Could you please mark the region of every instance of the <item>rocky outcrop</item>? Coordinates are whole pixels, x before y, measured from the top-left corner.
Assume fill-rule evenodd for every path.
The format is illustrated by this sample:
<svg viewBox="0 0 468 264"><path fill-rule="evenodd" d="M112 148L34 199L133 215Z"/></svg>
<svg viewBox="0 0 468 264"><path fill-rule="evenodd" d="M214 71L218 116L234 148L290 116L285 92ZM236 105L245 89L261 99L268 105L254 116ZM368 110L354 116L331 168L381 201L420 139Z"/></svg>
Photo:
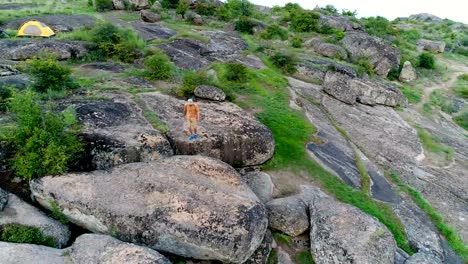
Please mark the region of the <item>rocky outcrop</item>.
<svg viewBox="0 0 468 264"><path fill-rule="evenodd" d="M270 231L268 229L265 234L264 239L261 244L248 260L243 263L244 264L266 264L272 249L273 241L273 237Z"/></svg>
<svg viewBox="0 0 468 264"><path fill-rule="evenodd" d="M168 127L168 131L167 135L175 148L177 154L190 155L199 154L216 158L237 167L262 164L273 156L274 148L274 140L271 131L252 116L234 104L226 102L220 103L198 103L201 115L198 125L199 140L188 142L189 133L184 129L186 126L183 116L183 107L186 102L158 93L145 93L140 96L154 112L162 122L166 123Z"/></svg>
<svg viewBox="0 0 468 264"><path fill-rule="evenodd" d="M166 52L166 53L174 63L177 66L185 69L196 70L209 65L213 62L220 61L234 60L242 55L242 51L246 49L247 45L243 39L235 32L213 31L200 31L198 32L209 40L208 44L198 40L185 38L181 39L177 39L171 42L157 45L160 48Z"/></svg>
<svg viewBox="0 0 468 264"><path fill-rule="evenodd" d="M417 79L417 75L415 69L412 67L411 62L407 61L405 61L403 65L402 69L399 76L399 81L404 82L408 82L413 81Z"/></svg>
<svg viewBox="0 0 468 264"><path fill-rule="evenodd" d="M73 245L69 248L63 250L37 245L0 242L0 258L2 264L28 264L32 263L39 264L78 264L101 263L117 263L140 264L170 264L171 262L162 255L151 249L120 241L109 236L93 234L86 234L77 238Z"/></svg>
<svg viewBox="0 0 468 264"><path fill-rule="evenodd" d="M116 10L123 10L125 9L125 5L124 0L112 0L113 4L113 8Z"/></svg>
<svg viewBox="0 0 468 264"><path fill-rule="evenodd" d="M2 226L10 224L26 226L38 228L44 236L53 237L56 246L61 248L66 245L70 237L70 231L67 226L60 223L56 220L48 217L36 208L28 204L13 194L8 194L8 200L2 212L0 210L0 226ZM50 201L45 201L46 203L50 203Z"/></svg>
<svg viewBox="0 0 468 264"><path fill-rule="evenodd" d="M313 187L303 187L303 193L309 204L310 219L311 229L310 227L311 252L314 258L317 263L389 263L393 264L395 258L396 244L392 234L387 227L374 218L349 205L338 202L318 189Z"/></svg>
<svg viewBox="0 0 468 264"><path fill-rule="evenodd" d="M274 185L272 181L270 176L266 173L259 171L253 171L242 174L242 178L245 182L263 203L266 203L273 199L272 197L273 193Z"/></svg>
<svg viewBox="0 0 468 264"><path fill-rule="evenodd" d="M267 226L267 218L265 208L252 191L242 182L239 174L230 166L220 161L211 158L199 156L177 156L165 159L146 163L134 163L122 165L109 171L97 171L79 174L70 173L59 177L44 177L30 183L32 193L41 206L50 207L48 200L54 200L69 220L94 232L114 235L121 240L146 245L154 249L196 259L214 259L234 263L241 263L247 260L262 242Z"/></svg>
<svg viewBox="0 0 468 264"><path fill-rule="evenodd" d="M19 74L17 75L13 75L4 77L0 77L0 88L3 87L12 87L18 89L23 89L32 84L32 83L29 78L26 74Z"/></svg>
<svg viewBox="0 0 468 264"><path fill-rule="evenodd" d="M305 232L309 227L308 205L304 203L300 195L290 196L290 197L275 199L267 203L268 216L269 220L269 227L280 231L288 235L293 236L297 236Z"/></svg>
<svg viewBox="0 0 468 264"><path fill-rule="evenodd" d="M266 68L266 67L262 60L256 56L251 54L248 54L248 55L236 57L236 61L245 65L246 66L256 70Z"/></svg>
<svg viewBox="0 0 468 264"><path fill-rule="evenodd" d="M362 32L348 32L341 41L341 43L345 49L349 52L351 59L356 60L360 58L368 58L373 65L375 73L385 77L391 69L400 67L400 53L398 49L391 46L391 44L377 37L372 36Z"/></svg>
<svg viewBox="0 0 468 264"><path fill-rule="evenodd" d="M146 22L153 23L158 22L162 19L161 18L160 14L155 13L148 10L141 10L140 12L140 16L143 21Z"/></svg>
<svg viewBox="0 0 468 264"><path fill-rule="evenodd" d="M436 53L443 53L445 49L445 42L441 41L436 41L424 39L419 39L417 42L417 50L420 51L424 50Z"/></svg>
<svg viewBox="0 0 468 264"><path fill-rule="evenodd" d="M150 8L150 4L148 0L127 0L130 5L132 5L135 10L149 9ZM115 9L123 10L122 9L124 8L121 8L122 6L121 2L125 2L121 0L113 0L113 4ZM125 9L125 4L124 7Z"/></svg>
<svg viewBox="0 0 468 264"><path fill-rule="evenodd" d="M82 171L88 171L96 169L107 169L119 164L134 162L154 160L173 155L173 150L169 142L163 134L152 127L142 115L141 111L126 95L111 94L109 100L93 101L69 101L61 103L64 106L73 107L76 112L77 120L84 126L80 136L86 144L85 149L85 153L79 162L76 169Z"/></svg>
<svg viewBox="0 0 468 264"><path fill-rule="evenodd" d="M159 39L168 39L176 35L177 35L177 31L174 30L162 25L163 24L155 23L150 23L138 21L132 21L134 22L130 22L130 24L133 28L143 40L148 41Z"/></svg>
<svg viewBox="0 0 468 264"><path fill-rule="evenodd" d="M7 192L0 188L0 212L3 211L8 202L9 195L8 192Z"/></svg>
<svg viewBox="0 0 468 264"><path fill-rule="evenodd" d="M320 42L313 45L313 48L315 52L323 56L341 60L346 60L347 58L347 54L346 50L342 47L334 44L324 42Z"/></svg>
<svg viewBox="0 0 468 264"><path fill-rule="evenodd" d="M48 26L52 28L56 32L68 32L76 30L82 28L92 28L96 23L96 18L88 15L68 14L66 15L55 14L51 15L28 16L11 20L0 28L7 29L12 29L17 30L21 25L27 21L32 20L37 20L44 23Z"/></svg>
<svg viewBox="0 0 468 264"><path fill-rule="evenodd" d="M441 18L431 14L427 13L421 13L419 14L414 14L409 16L409 19L421 21L426 22L441 22L443 21Z"/></svg>
<svg viewBox="0 0 468 264"><path fill-rule="evenodd" d="M346 18L347 17L336 15L328 15L330 16L325 15L321 15L319 20L319 24L325 26L344 31L352 31L361 30L362 26L359 24L351 21Z"/></svg>
<svg viewBox="0 0 468 264"><path fill-rule="evenodd" d="M324 91L341 101L348 104L354 104L358 102L369 105L383 105L395 107L399 105L403 106L407 105L407 100L403 93L397 88L391 85L386 85L368 80L353 78L343 73L329 71L325 76L323 85Z"/></svg>
<svg viewBox="0 0 468 264"><path fill-rule="evenodd" d="M103 263L115 263L138 264L170 264L171 262L161 254L151 249L120 241L110 236L94 234L84 234L77 238L70 249L66 249L69 253L69 257L74 264Z"/></svg>
<svg viewBox="0 0 468 264"><path fill-rule="evenodd" d="M200 98L207 99L215 101L224 101L226 97L225 93L220 89L216 87L208 85L201 85L197 87L196 87L194 91L195 96Z"/></svg>
<svg viewBox="0 0 468 264"><path fill-rule="evenodd" d="M443 262L431 255L426 254L422 253L417 253L413 255L406 260L405 264L443 264Z"/></svg>
<svg viewBox="0 0 468 264"><path fill-rule="evenodd" d="M33 58L38 56L42 52L47 52L52 54L59 60L63 60L75 58L83 58L88 52L90 45L84 42L74 41L63 41L47 39L23 40L0 39L0 57L3 59L19 61Z"/></svg>

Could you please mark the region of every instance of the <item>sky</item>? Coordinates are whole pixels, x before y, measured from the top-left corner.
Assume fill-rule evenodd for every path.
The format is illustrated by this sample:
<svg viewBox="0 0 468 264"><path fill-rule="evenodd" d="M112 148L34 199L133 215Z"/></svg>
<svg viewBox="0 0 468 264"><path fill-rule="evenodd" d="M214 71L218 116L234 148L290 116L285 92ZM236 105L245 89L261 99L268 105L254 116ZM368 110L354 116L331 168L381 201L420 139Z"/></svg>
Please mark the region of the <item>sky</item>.
<svg viewBox="0 0 468 264"><path fill-rule="evenodd" d="M330 4L334 5L338 10L347 9L353 11L357 9L358 17L365 16L365 17L374 16L383 16L390 20L392 20L398 17L407 17L412 14L425 13L429 13L441 17L468 24L468 1L464 0L446 0L442 1L428 0L370 0L250 0L250 2L260 5L269 6L279 5L283 7L285 3L292 2L300 4L303 8L313 9L316 5L323 6Z"/></svg>

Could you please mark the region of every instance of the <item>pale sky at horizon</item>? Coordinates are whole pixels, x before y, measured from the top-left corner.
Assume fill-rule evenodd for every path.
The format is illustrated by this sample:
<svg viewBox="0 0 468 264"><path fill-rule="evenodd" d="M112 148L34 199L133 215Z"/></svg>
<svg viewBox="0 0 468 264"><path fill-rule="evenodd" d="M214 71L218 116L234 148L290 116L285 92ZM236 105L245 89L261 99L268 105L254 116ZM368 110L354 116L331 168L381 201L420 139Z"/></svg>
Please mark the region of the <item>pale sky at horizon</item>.
<svg viewBox="0 0 468 264"><path fill-rule="evenodd" d="M447 18L458 22L462 22L468 25L468 1L464 0L427 1L419 0L393 0L389 1L367 0L287 0L250 0L250 2L260 5L269 6L277 5L282 6L286 3L291 2L298 3L303 7L309 9L313 9L316 5L323 6L330 4L334 5L338 10L347 9L353 11L357 9L358 17L381 16L385 17L391 21L397 17L407 17L412 14L425 13L429 13L443 18Z"/></svg>

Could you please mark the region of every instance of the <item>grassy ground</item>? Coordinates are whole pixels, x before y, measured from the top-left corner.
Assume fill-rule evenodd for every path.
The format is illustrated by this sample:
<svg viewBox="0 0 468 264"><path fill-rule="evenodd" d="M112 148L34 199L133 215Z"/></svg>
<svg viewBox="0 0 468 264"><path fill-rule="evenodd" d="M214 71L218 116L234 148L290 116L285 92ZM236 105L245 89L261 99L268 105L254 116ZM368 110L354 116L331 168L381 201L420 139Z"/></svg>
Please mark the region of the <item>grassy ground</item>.
<svg viewBox="0 0 468 264"><path fill-rule="evenodd" d="M431 134L420 126L417 126L416 128L418 132L418 135L423 146L425 150L434 153L441 153L446 155L446 159L450 161L451 160L453 159L454 152L453 148L452 148L441 143L439 139L435 136Z"/></svg>

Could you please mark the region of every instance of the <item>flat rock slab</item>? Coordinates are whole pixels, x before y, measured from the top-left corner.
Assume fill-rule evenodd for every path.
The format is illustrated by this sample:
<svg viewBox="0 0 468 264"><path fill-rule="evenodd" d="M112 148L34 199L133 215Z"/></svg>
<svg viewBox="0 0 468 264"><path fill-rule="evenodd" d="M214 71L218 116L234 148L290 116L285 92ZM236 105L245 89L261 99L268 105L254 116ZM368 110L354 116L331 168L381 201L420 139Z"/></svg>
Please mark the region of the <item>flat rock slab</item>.
<svg viewBox="0 0 468 264"><path fill-rule="evenodd" d="M24 17L16 19L10 21L6 24L0 27L6 29L12 29L17 30L25 22L31 20L37 20L44 23L50 27L56 32L68 32L82 28L92 28L96 22L96 18L86 15L68 14L66 15L48 15L32 16Z"/></svg>
<svg viewBox="0 0 468 264"><path fill-rule="evenodd" d="M145 93L140 96L154 112L169 128L168 136L174 144L177 154L190 155L200 154L216 158L237 167L262 164L272 157L274 150L274 140L271 131L252 116L234 104L226 102L220 103L198 103L201 115L201 119L198 125L200 138L191 142L188 141L189 134L186 130L186 122L183 116L183 107L185 102L166 95L155 93Z"/></svg>
<svg viewBox="0 0 468 264"><path fill-rule="evenodd" d="M49 200L55 200L64 214L73 222L96 233L113 234L121 240L146 245L154 249L196 259L215 259L226 262L241 263L247 260L262 242L267 228L266 209L251 190L242 182L239 174L227 164L211 158L199 156L176 156L166 159L145 163L132 163L119 166L109 171L97 171L79 174L70 173L59 177L45 177L31 182L31 192L42 206L49 207Z"/></svg>
<svg viewBox="0 0 468 264"><path fill-rule="evenodd" d="M34 227L38 228L44 236L49 236L53 238L57 247L62 247L66 245L70 237L70 231L68 227L58 222L58 221L47 216L36 208L23 201L15 195L10 193L8 197L8 201L2 212L0 210L0 226L11 224Z"/></svg>
<svg viewBox="0 0 468 264"><path fill-rule="evenodd" d="M32 83L29 78L26 74L20 74L16 75L12 75L4 77L0 77L0 87L12 87L18 89L23 89L30 85Z"/></svg>
<svg viewBox="0 0 468 264"><path fill-rule="evenodd" d="M275 199L267 203L268 216L269 220L269 227L280 231L290 236L294 237L300 235L306 231L309 227L308 204L303 202L302 196L298 195Z"/></svg>
<svg viewBox="0 0 468 264"><path fill-rule="evenodd" d="M53 248L49 247L29 244L23 244L3 242L0 241L0 257L2 264L27 264L31 263L40 264L65 264L65 260L63 255L63 250Z"/></svg>
<svg viewBox="0 0 468 264"><path fill-rule="evenodd" d="M176 35L177 35L177 31L171 29L159 23L150 23L138 21L132 21L134 22L130 22L130 24L143 40L148 41L159 39L168 39Z"/></svg>
<svg viewBox="0 0 468 264"><path fill-rule="evenodd" d="M75 41L64 41L49 39L33 39L35 40L27 39L16 40L4 39L0 39L0 58L8 60L22 61L36 57L42 52L48 52L54 55L59 60L63 60L75 58L82 58L87 54L91 44L85 42Z"/></svg>

